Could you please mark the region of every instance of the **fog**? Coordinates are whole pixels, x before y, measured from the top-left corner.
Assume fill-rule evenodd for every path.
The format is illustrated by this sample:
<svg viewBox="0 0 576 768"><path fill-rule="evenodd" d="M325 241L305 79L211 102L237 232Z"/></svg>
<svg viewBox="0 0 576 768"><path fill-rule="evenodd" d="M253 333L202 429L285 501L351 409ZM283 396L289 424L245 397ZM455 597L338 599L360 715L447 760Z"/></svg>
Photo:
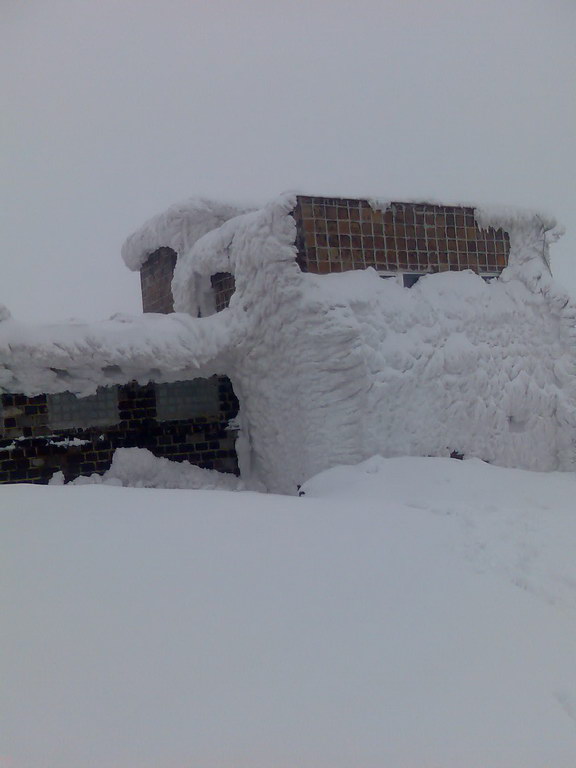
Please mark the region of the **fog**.
<svg viewBox="0 0 576 768"><path fill-rule="evenodd" d="M576 200L576 4L571 0L484 0L476 3L459 0L242 0L27 0L3 0L0 12L0 78L2 101L1 301L21 320L50 321L71 317L104 318L117 311L140 312L138 276L126 270L120 258L121 243L146 217L191 194L258 203L288 189L320 194L367 195L508 204L551 211L567 228L566 236L553 247L553 269L560 283L576 295L574 207Z"/></svg>

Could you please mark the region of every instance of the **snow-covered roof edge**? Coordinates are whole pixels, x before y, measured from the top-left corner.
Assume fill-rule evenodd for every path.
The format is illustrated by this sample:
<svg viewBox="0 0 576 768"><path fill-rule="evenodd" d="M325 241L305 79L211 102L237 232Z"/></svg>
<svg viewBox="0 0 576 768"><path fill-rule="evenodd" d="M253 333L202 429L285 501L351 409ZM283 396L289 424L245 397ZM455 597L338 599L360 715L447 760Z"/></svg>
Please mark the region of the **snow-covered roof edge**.
<svg viewBox="0 0 576 768"><path fill-rule="evenodd" d="M165 314L144 313L136 316L116 315L108 320L88 323L79 322L39 325L8 319L0 320L0 392L14 392L34 396L39 394L69 391L81 396L93 394L99 386L128 383L133 380L143 383L181 380L226 372L223 360L232 341L225 318L215 316L203 319L201 323L188 315L179 313Z"/></svg>
<svg viewBox="0 0 576 768"><path fill-rule="evenodd" d="M501 228L508 232L521 227L529 226L541 229L546 242L550 243L555 241L564 234L565 228L559 224L555 217L550 214L534 209L526 209L509 206L481 206L474 206L475 218L480 227L486 229L490 227L497 229Z"/></svg>
<svg viewBox="0 0 576 768"><path fill-rule="evenodd" d="M253 207L215 201L200 197L193 197L187 200L177 203L149 219L125 240L121 250L122 257L127 267L133 271L138 271L154 251L161 247L170 247L179 254L189 251L196 241L208 232L219 227L229 219L254 209Z"/></svg>
<svg viewBox="0 0 576 768"><path fill-rule="evenodd" d="M243 275L262 267L267 260L276 261L287 260L295 263L296 253L295 245L296 227L294 219L289 215L296 207L297 193L285 192L260 208L235 216L199 238L189 250L179 253L171 286L176 311L187 312L194 316L198 315L197 298L199 287L198 282L217 272L231 272L241 280Z"/></svg>
<svg viewBox="0 0 576 768"><path fill-rule="evenodd" d="M518 228L527 226L539 228L541 227L548 243L553 242L564 234L565 229L554 216L544 211L507 205L488 205L467 201L439 200L429 196L412 198L402 197L365 197L373 209L387 211L394 202L403 203L449 207L470 208L474 210L475 220L482 229L492 228L497 229L501 228L508 232Z"/></svg>
<svg viewBox="0 0 576 768"><path fill-rule="evenodd" d="M176 204L149 219L125 240L121 251L123 260L130 270L138 271L154 251L161 247L170 247L180 256L188 253L197 241L229 220L243 214L257 210L256 206L244 205L228 202L220 202L201 197L192 197ZM519 226L541 227L548 242L552 242L565 232L551 215L534 210L516 208L508 206L486 206L471 202L455 201L440 201L430 197L407 198L403 197L387 197L355 196L354 199L366 199L373 208L386 211L394 201L407 203L465 207L474 209L477 222L482 227L502 228L508 232ZM309 196L305 192L293 190L278 196L268 204L277 204L281 201L296 200L297 196ZM328 195L345 199L353 199L345 195Z"/></svg>

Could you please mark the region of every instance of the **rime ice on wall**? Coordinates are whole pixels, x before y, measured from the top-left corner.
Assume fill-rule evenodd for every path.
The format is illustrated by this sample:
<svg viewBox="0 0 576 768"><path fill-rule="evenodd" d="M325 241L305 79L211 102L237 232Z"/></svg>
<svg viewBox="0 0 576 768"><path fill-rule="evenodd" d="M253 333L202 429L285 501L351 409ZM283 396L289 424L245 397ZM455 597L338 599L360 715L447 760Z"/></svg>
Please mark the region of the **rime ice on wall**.
<svg viewBox="0 0 576 768"><path fill-rule="evenodd" d="M32 395L70 391L80 396L93 394L99 386L126 383L135 379L138 383L174 381L210 376L225 368L229 353L229 334L217 315L199 322L185 314L176 313L168 315L145 314L132 317L118 314L107 321L36 326L11 319L0 322L0 391Z"/></svg>
<svg viewBox="0 0 576 768"><path fill-rule="evenodd" d="M193 197L186 201L173 205L165 211L151 218L125 241L122 248L122 257L127 267L134 271L138 271L153 252L162 247L167 247L179 254L187 252L200 237L219 226L229 219L247 211L246 207L213 201L198 197Z"/></svg>
<svg viewBox="0 0 576 768"><path fill-rule="evenodd" d="M195 310L193 292L201 277L220 269L235 272L237 291L221 320L229 325L235 340L228 371L242 404L243 427L251 449L252 464L272 488L291 491L306 477L336 463L353 462L375 453L394 454L447 455L453 450L501 464L539 469L573 467L572 433L574 396L573 349L574 306L551 282L546 261L545 224L531 217L506 216L510 238L510 263L500 280L488 284L469 271L426 276L410 291L380 277L372 270L320 277L300 272L295 262L295 225L290 215L295 199L286 198L258 212L236 218L202 238L178 262L173 286L177 310ZM500 227L503 222L480 211L481 226Z"/></svg>
<svg viewBox="0 0 576 768"><path fill-rule="evenodd" d="M574 468L573 444L575 392L574 353L576 307L552 282L546 258L550 223L536 218L476 212L480 226L505 227L510 237L509 265L499 279L489 284L470 271L426 275L411 290L381 279L373 269L320 276L301 272L296 262L295 197L286 196L260 210L233 217L197 239L189 250L180 250L172 286L177 315L129 321L125 335L116 324L42 331L45 340L10 320L0 323L0 352L5 363L4 382L21 381L34 391L55 391L53 387L85 392L108 376L171 380L213 373L229 375L241 404L239 460L245 478L252 473L273 490L291 493L308 477L335 464L356 462L373 454L448 455L452 450L503 465L543 470ZM234 273L236 289L228 308L209 317L196 318L211 274Z"/></svg>

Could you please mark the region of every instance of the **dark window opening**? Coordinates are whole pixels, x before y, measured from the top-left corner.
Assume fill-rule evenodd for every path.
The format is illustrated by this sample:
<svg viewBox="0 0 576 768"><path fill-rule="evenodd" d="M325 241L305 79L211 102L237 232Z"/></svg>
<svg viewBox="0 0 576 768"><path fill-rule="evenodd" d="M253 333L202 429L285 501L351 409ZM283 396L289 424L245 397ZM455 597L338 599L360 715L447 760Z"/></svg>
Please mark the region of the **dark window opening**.
<svg viewBox="0 0 576 768"><path fill-rule="evenodd" d="M424 274L408 273L403 275L403 283L404 287L409 288L413 287Z"/></svg>
<svg viewBox="0 0 576 768"><path fill-rule="evenodd" d="M235 291L235 278L231 273L225 272L220 272L212 275L210 279L214 295L216 310L218 312L228 307L231 298Z"/></svg>
<svg viewBox="0 0 576 768"><path fill-rule="evenodd" d="M204 416L218 414L220 409L218 386L218 380L214 377L209 379L202 378L186 381L180 381L155 385L156 395L156 420L161 421L184 420Z"/></svg>
<svg viewBox="0 0 576 768"><path fill-rule="evenodd" d="M118 387L112 387L98 387L96 394L81 398L70 392L65 392L58 394L51 394L47 396L48 419L48 426L52 429L88 428L94 426L107 426L119 423L118 404Z"/></svg>

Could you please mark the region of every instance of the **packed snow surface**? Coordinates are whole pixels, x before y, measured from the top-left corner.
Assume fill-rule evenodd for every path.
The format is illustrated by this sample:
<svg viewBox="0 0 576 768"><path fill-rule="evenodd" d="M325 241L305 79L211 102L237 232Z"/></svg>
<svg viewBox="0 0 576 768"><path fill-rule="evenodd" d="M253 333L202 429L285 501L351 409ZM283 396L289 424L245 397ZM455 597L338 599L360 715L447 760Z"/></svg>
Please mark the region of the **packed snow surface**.
<svg viewBox="0 0 576 768"><path fill-rule="evenodd" d="M574 474L501 469L475 460L374 458L354 467L337 467L307 482L302 498L242 492L133 489L100 485L74 487L0 486L2 637L2 723L0 763L11 768L347 768L463 768L573 768L576 751L576 527Z"/></svg>

